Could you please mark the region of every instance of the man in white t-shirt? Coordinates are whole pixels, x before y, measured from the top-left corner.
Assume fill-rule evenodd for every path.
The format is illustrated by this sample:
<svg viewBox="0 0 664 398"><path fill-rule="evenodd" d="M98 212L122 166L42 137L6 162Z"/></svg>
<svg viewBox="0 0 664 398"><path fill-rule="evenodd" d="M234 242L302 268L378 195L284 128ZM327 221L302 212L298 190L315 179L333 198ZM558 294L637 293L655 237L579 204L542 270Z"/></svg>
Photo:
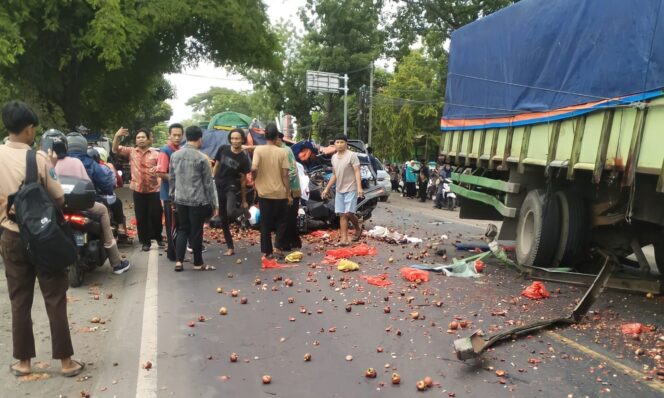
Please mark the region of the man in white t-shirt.
<svg viewBox="0 0 664 398"><path fill-rule="evenodd" d="M349 221L354 225L356 230L353 241L359 241L361 237L362 229L356 214L357 200L365 195L364 194L361 183L360 166L360 162L357 154L348 149L347 137L344 135L340 135L335 138L335 143L336 152L332 157L333 175L322 193L324 198L328 196L330 187L336 183L335 207L335 211L340 217L340 246L346 246L349 244L348 233L348 223Z"/></svg>

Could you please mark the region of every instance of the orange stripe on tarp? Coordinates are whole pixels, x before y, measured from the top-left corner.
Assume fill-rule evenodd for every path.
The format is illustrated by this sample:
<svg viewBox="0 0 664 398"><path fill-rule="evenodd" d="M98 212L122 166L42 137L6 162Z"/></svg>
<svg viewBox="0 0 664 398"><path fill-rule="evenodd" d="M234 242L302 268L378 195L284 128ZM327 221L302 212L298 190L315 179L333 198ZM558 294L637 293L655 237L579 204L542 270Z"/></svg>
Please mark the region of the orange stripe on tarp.
<svg viewBox="0 0 664 398"><path fill-rule="evenodd" d="M592 108L605 103L618 100L623 97L618 98L603 100L557 109L552 111L528 113L507 117L475 119L441 119L441 128L450 128L454 127L459 128L469 126L476 126L501 123L499 124L509 124L531 120L555 117L563 114Z"/></svg>

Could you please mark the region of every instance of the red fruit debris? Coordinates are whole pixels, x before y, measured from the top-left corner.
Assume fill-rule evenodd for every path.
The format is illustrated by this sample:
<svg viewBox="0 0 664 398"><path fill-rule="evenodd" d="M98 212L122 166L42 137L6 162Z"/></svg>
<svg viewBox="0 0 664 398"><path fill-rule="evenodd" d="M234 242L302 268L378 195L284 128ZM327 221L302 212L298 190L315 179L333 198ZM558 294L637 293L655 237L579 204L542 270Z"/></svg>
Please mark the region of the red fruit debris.
<svg viewBox="0 0 664 398"><path fill-rule="evenodd" d="M206 317L203 315L199 315L198 320L200 322L204 322L206 321Z"/></svg>
<svg viewBox="0 0 664 398"><path fill-rule="evenodd" d="M192 328L195 327L195 322L193 321L189 321L188 324L188 326Z"/></svg>
<svg viewBox="0 0 664 398"><path fill-rule="evenodd" d="M146 361L143 365L143 369L148 370L150 370L152 367L152 363L150 361Z"/></svg>
<svg viewBox="0 0 664 398"><path fill-rule="evenodd" d="M266 375L262 376L262 383L265 384L270 384L271 382L271 376L269 375Z"/></svg>

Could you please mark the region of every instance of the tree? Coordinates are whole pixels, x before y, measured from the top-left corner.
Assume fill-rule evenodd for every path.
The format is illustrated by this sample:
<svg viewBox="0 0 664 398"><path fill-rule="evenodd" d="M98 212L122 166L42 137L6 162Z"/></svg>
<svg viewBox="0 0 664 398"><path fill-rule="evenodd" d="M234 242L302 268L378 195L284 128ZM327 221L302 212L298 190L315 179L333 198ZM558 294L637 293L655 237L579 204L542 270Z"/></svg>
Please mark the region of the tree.
<svg viewBox="0 0 664 398"><path fill-rule="evenodd" d="M213 87L206 92L198 94L188 100L186 105L192 106L193 110L202 114L203 118L208 120L217 113L227 111L235 111L265 121L273 120L277 113L271 96L265 89L259 88L254 91L237 91L226 88Z"/></svg>
<svg viewBox="0 0 664 398"><path fill-rule="evenodd" d="M343 96L341 91L337 94L320 94L306 91L306 70L314 70L349 74L349 127L352 131L356 130L357 101L353 98L360 86L369 83L370 64L378 58L382 51L385 34L379 27L383 1L361 0L308 0L306 5L299 11L305 30L303 35L299 35L292 26L285 24L276 25L275 33L280 42L279 55L284 61L283 70L278 72L250 69L240 71L257 87L264 88L272 98L275 110L294 115L299 122L301 136L310 136L323 143L343 130ZM316 121L315 126L312 120L314 113Z"/></svg>
<svg viewBox="0 0 664 398"><path fill-rule="evenodd" d="M114 125L134 114L138 104L158 98L162 102L170 92L162 90L159 80L164 73L176 72L184 65L207 59L218 65L242 65L279 69L279 60L274 54L276 39L269 29L264 5L259 0L222 0L218 1L168 0L137 1L133 0L80 0L54 1L25 0L4 2L0 6L0 74L5 82L11 82L11 96L22 98L34 94L34 99L49 108L61 110L68 127L84 121L91 127ZM238 29L239 21L248 21L252 29Z"/></svg>
<svg viewBox="0 0 664 398"><path fill-rule="evenodd" d="M430 134L439 135L439 119L443 101L443 92L433 89L439 85L436 61L426 58L421 50L414 50L397 64L396 70L386 87L375 95L373 146L378 157L403 160L411 155L412 144L417 136Z"/></svg>
<svg viewBox="0 0 664 398"><path fill-rule="evenodd" d="M453 31L484 16L488 15L519 0L389 0L398 5L393 21L390 25L389 30L391 41L391 47L389 53L398 59L408 54L411 46L421 40L434 59L440 59L447 54L445 47Z"/></svg>
<svg viewBox="0 0 664 398"><path fill-rule="evenodd" d="M305 8L300 10L300 16L306 31L303 41L303 49L301 53L306 69L349 74L349 112L348 121L349 127L356 131L357 100L351 99L350 94L356 94L360 87L369 83L370 65L379 57L383 50L386 34L380 27L383 0L308 0ZM318 104L324 107L318 125L319 138L322 143L342 131L343 123L343 95L326 94L318 96Z"/></svg>

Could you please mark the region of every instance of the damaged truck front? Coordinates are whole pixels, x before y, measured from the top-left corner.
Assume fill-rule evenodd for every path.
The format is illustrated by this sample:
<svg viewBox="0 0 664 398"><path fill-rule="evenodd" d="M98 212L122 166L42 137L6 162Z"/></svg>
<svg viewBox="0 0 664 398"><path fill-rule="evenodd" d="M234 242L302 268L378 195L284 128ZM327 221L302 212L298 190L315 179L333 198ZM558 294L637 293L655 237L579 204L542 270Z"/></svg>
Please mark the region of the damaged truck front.
<svg viewBox="0 0 664 398"><path fill-rule="evenodd" d="M664 271L664 73L664 0L640 0L638 6L622 0L524 0L455 31L451 41L445 106L441 123L441 148L448 161L457 166L452 189L461 199L461 218L503 220L499 240L515 240L517 263L527 267L571 267L593 273L590 248L599 247L622 259L634 254L642 275L646 274L660 286ZM653 244L657 271L651 269L642 248Z"/></svg>

